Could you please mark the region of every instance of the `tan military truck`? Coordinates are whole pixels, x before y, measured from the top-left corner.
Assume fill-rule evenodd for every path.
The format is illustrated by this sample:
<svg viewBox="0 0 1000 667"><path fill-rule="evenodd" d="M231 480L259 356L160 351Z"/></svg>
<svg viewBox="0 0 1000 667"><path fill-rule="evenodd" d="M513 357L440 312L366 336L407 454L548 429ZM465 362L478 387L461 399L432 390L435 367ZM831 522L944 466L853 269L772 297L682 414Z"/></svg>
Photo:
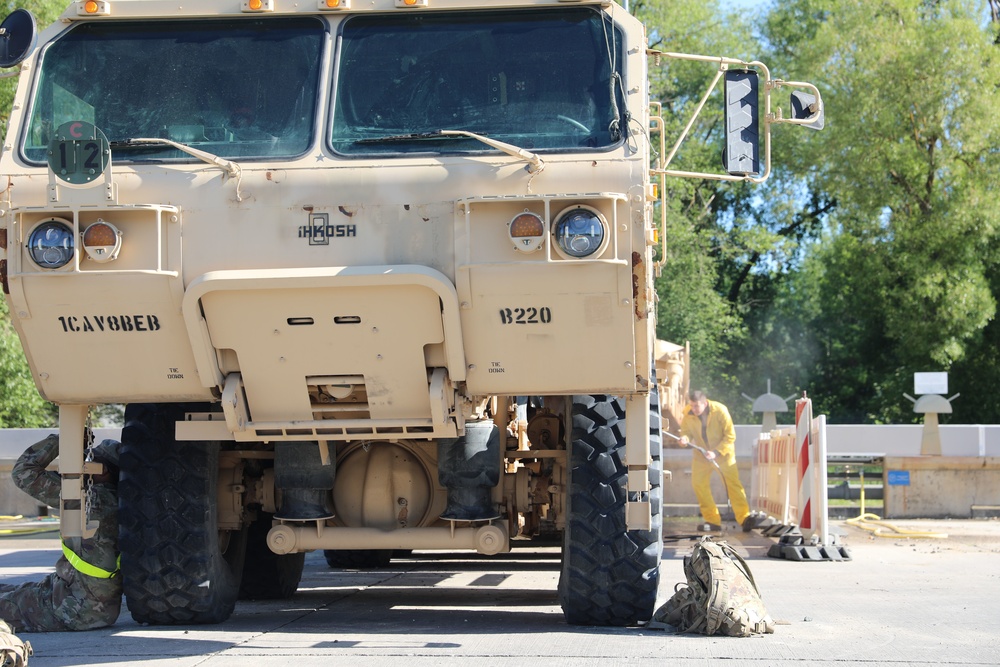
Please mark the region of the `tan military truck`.
<svg viewBox="0 0 1000 667"><path fill-rule="evenodd" d="M129 610L138 621L159 624L221 622L240 596L289 596L296 590L307 550L364 563L405 549L468 549L495 555L536 536L562 535L563 553L559 597L569 623L624 625L649 619L655 602L661 553L660 411L654 370L654 278L658 267L657 182L672 175L762 181L769 172L770 127L777 122L818 123L822 106L814 87L772 80L762 63L647 51L644 26L620 6L605 0L273 0L80 0L38 35L31 15L18 9L2 24L0 64L20 77L0 166L5 185L0 202L2 287L40 393L60 406L63 534L87 534L87 417L92 404L126 403L120 494L122 572ZM727 109L726 164L718 175L671 171L657 106L649 101L647 68L678 59L702 61L724 80ZM771 110L771 93L782 84L797 90L790 118Z"/></svg>

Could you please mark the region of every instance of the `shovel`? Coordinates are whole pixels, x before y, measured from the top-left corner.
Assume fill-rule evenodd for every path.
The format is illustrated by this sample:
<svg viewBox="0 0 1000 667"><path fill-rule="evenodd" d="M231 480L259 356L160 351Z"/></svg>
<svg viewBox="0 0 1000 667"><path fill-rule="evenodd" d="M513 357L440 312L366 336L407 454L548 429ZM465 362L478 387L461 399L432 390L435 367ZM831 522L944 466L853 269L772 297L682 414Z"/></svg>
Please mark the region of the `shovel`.
<svg viewBox="0 0 1000 667"><path fill-rule="evenodd" d="M721 473L721 469L714 458L710 459L707 455L707 451L703 448L689 441L686 446L693 448L700 453L716 467ZM662 433L675 440L680 442L681 438L670 433L664 430Z"/></svg>

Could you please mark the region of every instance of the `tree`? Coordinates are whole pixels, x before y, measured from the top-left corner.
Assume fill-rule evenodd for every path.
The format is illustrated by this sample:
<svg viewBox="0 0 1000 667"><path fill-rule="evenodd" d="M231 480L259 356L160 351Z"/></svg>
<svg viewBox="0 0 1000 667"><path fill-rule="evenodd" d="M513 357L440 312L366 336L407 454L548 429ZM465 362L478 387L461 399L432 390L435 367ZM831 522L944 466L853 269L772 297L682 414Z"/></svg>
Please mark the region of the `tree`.
<svg viewBox="0 0 1000 667"><path fill-rule="evenodd" d="M737 419L750 419L749 405L739 396L743 391L762 392L778 367L771 363L778 352L762 347L759 333L781 323L768 321L779 287L802 258L802 244L818 232L824 215L834 204L822 193L808 190L801 177L782 167L778 158L770 181L765 185L704 180L669 179L666 224L668 251L666 271L659 282L659 338L692 342L692 381L696 386L708 388L715 397L727 403ZM719 4L695 2L639 3L635 12L647 22L651 46L664 50L736 57L751 61L760 59L764 51L745 15L723 14ZM687 121L692 107L699 101L718 66L702 63L670 62L658 78L654 70L652 94L664 103L664 119L670 135L676 135ZM710 100L701 118L671 166L701 172L718 172L724 139L720 88ZM791 128L776 128L776 134L802 132Z"/></svg>
<svg viewBox="0 0 1000 667"><path fill-rule="evenodd" d="M656 286L659 300L657 337L692 344L692 384L709 389L721 398L736 391L736 383L726 374L729 346L742 335L741 320L720 290L720 265L730 255L729 241L718 223L720 194L740 184L694 179L667 178L666 210L656 211L663 221L667 244L666 266ZM749 25L735 17L725 25L718 20L721 11L718 3L684 0L669 3L641 0L632 3L632 11L646 23L650 48L665 51L741 57L753 51ZM650 66L651 98L661 103L666 148L669 152L718 69L714 65L665 59L658 66ZM724 145L721 86L669 166L680 170L720 172L722 149ZM662 166L665 155L655 155Z"/></svg>
<svg viewBox="0 0 1000 667"><path fill-rule="evenodd" d="M995 249L1000 219L991 195L1000 174L1000 130L993 121L1000 71L993 28L983 28L984 5L944 0L884 0L873 3L838 3L827 0L793 0L775 8L766 19L763 33L790 71L807 71L822 84L829 127L795 154L798 168L810 174L811 186L837 204L823 216L824 240L810 248L806 268L791 278L782 297L817 356L809 383L835 421L891 421L917 419L901 392L911 391L913 371L949 370L972 353L980 362L992 357L982 346L997 336L983 332L996 312L998 257ZM999 392L994 388L990 397L969 397L964 406L996 421ZM978 370L996 377L996 364Z"/></svg>
<svg viewBox="0 0 1000 667"><path fill-rule="evenodd" d="M12 427L29 428L54 426L56 414L55 407L41 398L34 383L19 340L9 320L6 301L0 299L0 428L8 428Z"/></svg>
<svg viewBox="0 0 1000 667"><path fill-rule="evenodd" d="M828 128L822 133L776 129L774 175L764 187L672 180L665 217L669 243L667 270L660 284L660 337L693 342L695 384L708 384L733 406L739 389L757 394L771 377L777 391L808 390L820 409L839 422L910 421L918 419L901 393L911 390L914 371L950 370L977 394L956 402L956 415L976 415L974 421L1000 418L996 312L1000 274L995 247L1000 214L991 203L991 187L998 181L1000 132L990 120L998 102L997 23L997 3L964 3L953 0L882 0L871 3L844 3L831 0L793 0L773 4L758 27L763 43L755 42L741 22L722 21L716 4L636 2L635 11L648 22L651 44L675 51L722 53L763 60L786 79L813 81L823 90ZM691 106L705 77L691 66L672 66L652 87L671 119ZM718 116L709 115L679 160L694 171L717 161Z"/></svg>

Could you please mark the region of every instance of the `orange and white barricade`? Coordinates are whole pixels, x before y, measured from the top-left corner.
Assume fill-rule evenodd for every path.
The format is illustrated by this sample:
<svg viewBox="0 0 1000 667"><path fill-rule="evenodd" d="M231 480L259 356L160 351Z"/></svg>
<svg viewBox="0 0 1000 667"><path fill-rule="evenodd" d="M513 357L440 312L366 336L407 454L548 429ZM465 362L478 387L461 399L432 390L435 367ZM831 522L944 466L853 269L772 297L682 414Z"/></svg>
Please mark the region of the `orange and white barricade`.
<svg viewBox="0 0 1000 667"><path fill-rule="evenodd" d="M792 487L797 484L795 462L796 464L795 433L794 429L779 429L766 433L761 433L757 441L754 445L751 488L751 509L775 518L780 525L789 525L797 520L798 509L794 504L797 500L797 491L793 492Z"/></svg>
<svg viewBox="0 0 1000 667"><path fill-rule="evenodd" d="M851 560L847 550L836 545L836 540L829 530L827 490L826 437L826 415L813 418L811 400L804 397L796 401L796 423L794 429L777 429L761 435L754 447L751 494L753 509L774 518L759 527L764 535L779 537L780 542L772 546L767 555L795 560Z"/></svg>

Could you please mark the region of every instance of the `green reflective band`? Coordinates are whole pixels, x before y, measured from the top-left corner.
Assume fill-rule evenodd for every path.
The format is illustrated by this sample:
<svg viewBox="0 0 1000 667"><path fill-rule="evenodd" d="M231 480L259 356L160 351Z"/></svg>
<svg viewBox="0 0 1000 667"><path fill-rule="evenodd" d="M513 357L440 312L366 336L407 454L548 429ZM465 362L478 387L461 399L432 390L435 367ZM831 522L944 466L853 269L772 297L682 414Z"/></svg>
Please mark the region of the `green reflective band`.
<svg viewBox="0 0 1000 667"><path fill-rule="evenodd" d="M121 557L119 554L116 565L116 569L113 573L88 563L83 560L63 542L62 545L63 554L74 568L85 575L98 578L113 578L120 570L120 565Z"/></svg>

